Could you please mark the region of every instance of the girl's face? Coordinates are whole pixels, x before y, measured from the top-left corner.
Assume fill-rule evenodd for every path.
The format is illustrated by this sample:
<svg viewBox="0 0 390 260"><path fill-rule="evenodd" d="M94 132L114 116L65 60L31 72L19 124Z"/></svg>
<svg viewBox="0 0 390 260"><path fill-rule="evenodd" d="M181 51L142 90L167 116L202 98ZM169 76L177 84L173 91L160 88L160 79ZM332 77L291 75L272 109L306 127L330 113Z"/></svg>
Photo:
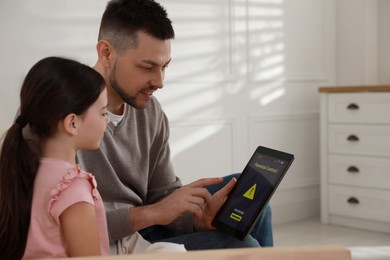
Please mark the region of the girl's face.
<svg viewBox="0 0 390 260"><path fill-rule="evenodd" d="M94 150L99 148L101 139L103 138L106 127L109 122L109 118L107 114L107 91L108 90L104 89L97 100L93 103L91 107L83 114L80 127L78 127L78 132L79 148L82 149Z"/></svg>

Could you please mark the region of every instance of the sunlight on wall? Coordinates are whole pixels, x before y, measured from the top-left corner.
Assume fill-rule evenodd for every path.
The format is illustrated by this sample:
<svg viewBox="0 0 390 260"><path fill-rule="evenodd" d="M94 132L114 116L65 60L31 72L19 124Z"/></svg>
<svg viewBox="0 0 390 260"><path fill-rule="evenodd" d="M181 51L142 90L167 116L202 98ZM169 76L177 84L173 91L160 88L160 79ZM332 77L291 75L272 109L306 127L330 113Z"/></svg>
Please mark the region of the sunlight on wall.
<svg viewBox="0 0 390 260"><path fill-rule="evenodd" d="M230 73L229 67L225 65L230 63L230 47L231 15L231 1L196 1L191 3L176 1L162 1L165 7L169 10L169 14L173 22L177 38L172 43L172 55L174 62L170 65L169 72L167 76L167 82L213 82L225 80L226 75Z"/></svg>
<svg viewBox="0 0 390 260"><path fill-rule="evenodd" d="M204 140L217 133L222 129L222 125L211 125L209 126L205 126L200 129L196 132L191 133L193 134L188 134L179 140L178 140L171 145L172 151L172 157L183 152L194 145L203 140Z"/></svg>
<svg viewBox="0 0 390 260"><path fill-rule="evenodd" d="M286 92L283 85L285 69L284 65L285 57L284 52L285 48L284 43L284 23L283 19L284 13L282 0L276 1L260 1L254 0L248 2L253 4L249 10L248 32L249 46L248 50L249 66L250 80L257 82L263 82L262 87L256 87L250 94L250 98L258 101L261 106L265 106L283 96Z"/></svg>
<svg viewBox="0 0 390 260"><path fill-rule="evenodd" d="M285 94L285 88L281 87L278 87L280 88L274 90L266 95L260 99L260 104L263 106L265 106L277 99L281 97Z"/></svg>
<svg viewBox="0 0 390 260"><path fill-rule="evenodd" d="M192 120L219 117L223 104L226 83L231 76L232 52L231 34L232 30L231 5L233 1L196 1L191 3L174 1L161 1L167 10L173 22L176 33L176 38L172 43L172 61L166 73L165 89L156 93L169 117L172 126L179 121L179 126L173 126L175 135L170 142L173 158L183 153L192 151L197 144L216 136L222 131L223 125L211 122L198 124ZM184 127L186 135L179 134ZM188 125L181 125L182 121L191 123ZM175 162L176 167L181 162Z"/></svg>
<svg viewBox="0 0 390 260"><path fill-rule="evenodd" d="M221 100L222 91L214 85L207 84L202 86L197 87L197 91L188 91L184 90L183 93L177 93L173 97L169 97L170 102L166 102L164 105L164 109L170 111L169 116L171 121L175 121L175 119L181 119L181 120L189 118L192 115L196 115L199 119L206 115L204 113L210 113L210 109L213 105L218 104Z"/></svg>
<svg viewBox="0 0 390 260"><path fill-rule="evenodd" d="M172 61L167 71L164 91L158 91L157 95L169 117L171 125L181 121L192 122L206 118L220 118L233 117L242 111L250 110L249 106L257 106L264 107L281 98L287 93L284 87L285 79L284 4L284 0L252 0L244 1L240 0L218 1L198 1L193 3L171 2L167 0L162 2L169 12L175 27L176 35L176 40L172 42ZM171 141L171 147L174 156L191 149L196 143L218 134L221 129L217 126L197 126L186 136L175 136ZM247 116L245 112L237 117ZM192 25L196 20L196 26Z"/></svg>
<svg viewBox="0 0 390 260"><path fill-rule="evenodd" d="M251 91L249 95L250 99L260 100L259 101L260 105L265 106L269 104L271 102L284 95L285 94L285 90L283 86L285 83L285 79L280 79L282 80L274 80L266 84L265 83L261 86L263 87L256 88L252 90Z"/></svg>

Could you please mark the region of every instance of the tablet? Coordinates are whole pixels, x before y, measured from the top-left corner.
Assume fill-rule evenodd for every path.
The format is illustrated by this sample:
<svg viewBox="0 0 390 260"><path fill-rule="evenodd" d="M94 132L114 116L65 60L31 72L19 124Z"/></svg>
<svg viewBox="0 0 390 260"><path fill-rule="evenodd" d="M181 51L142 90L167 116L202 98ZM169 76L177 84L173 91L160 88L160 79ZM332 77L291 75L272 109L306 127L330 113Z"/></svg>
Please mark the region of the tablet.
<svg viewBox="0 0 390 260"><path fill-rule="evenodd" d="M268 202L292 163L294 159L294 155L284 152L261 146L259 146L254 153L238 179L236 184L228 196L227 200L218 212L212 222L212 225L219 230L227 233L241 240L245 239L252 229L254 225L260 216L265 206Z"/></svg>

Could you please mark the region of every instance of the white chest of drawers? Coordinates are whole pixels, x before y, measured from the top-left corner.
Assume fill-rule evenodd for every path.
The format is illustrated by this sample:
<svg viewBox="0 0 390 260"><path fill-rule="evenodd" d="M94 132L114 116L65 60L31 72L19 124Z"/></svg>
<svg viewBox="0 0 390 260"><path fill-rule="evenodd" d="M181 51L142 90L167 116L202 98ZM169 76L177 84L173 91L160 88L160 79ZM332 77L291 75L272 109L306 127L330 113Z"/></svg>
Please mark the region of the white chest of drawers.
<svg viewBox="0 0 390 260"><path fill-rule="evenodd" d="M321 133L320 147L321 175L321 222L390 233L390 86L374 86L370 87L320 87L321 105L320 111Z"/></svg>

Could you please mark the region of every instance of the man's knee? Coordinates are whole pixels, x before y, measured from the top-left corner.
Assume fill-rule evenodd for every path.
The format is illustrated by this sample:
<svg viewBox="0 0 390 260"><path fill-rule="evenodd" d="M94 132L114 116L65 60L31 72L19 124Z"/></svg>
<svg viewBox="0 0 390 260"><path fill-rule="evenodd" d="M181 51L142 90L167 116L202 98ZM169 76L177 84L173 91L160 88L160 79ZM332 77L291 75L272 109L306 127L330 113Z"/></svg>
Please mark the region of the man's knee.
<svg viewBox="0 0 390 260"><path fill-rule="evenodd" d="M271 219L272 215L272 210L270 205L269 203L267 204L266 205L263 210L262 215L267 216L265 217Z"/></svg>
<svg viewBox="0 0 390 260"><path fill-rule="evenodd" d="M249 235L244 240L240 240L233 237L229 235L227 235L221 232L215 232L215 231L210 234L208 234L210 239L210 248L218 249L229 248L245 248L260 247L260 245L256 239Z"/></svg>
<svg viewBox="0 0 390 260"><path fill-rule="evenodd" d="M251 236L250 235L242 241L239 241L243 243L238 247L246 248L253 247L260 247L260 246L257 240Z"/></svg>
<svg viewBox="0 0 390 260"><path fill-rule="evenodd" d="M273 241L272 220L272 212L270 204L267 204L263 211L261 216L251 233L251 236L255 238L259 243L262 247L273 246Z"/></svg>

